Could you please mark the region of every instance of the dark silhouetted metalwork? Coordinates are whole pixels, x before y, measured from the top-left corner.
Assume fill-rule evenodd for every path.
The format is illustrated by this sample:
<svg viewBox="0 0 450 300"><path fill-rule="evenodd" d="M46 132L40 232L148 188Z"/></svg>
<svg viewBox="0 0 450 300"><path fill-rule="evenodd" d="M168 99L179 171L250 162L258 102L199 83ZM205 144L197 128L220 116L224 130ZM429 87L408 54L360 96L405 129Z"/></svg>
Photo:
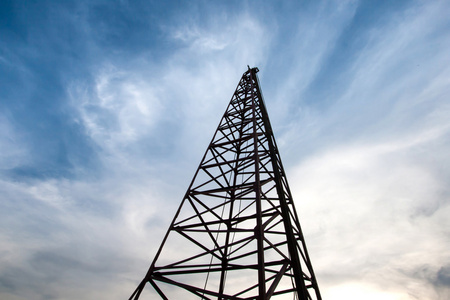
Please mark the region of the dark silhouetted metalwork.
<svg viewBox="0 0 450 300"><path fill-rule="evenodd" d="M242 77L223 117L186 193L180 206L146 275L130 298L138 299L146 284L151 283L153 296L165 299L282 299L321 300L320 294L285 174L256 76L257 68L249 68Z"/></svg>

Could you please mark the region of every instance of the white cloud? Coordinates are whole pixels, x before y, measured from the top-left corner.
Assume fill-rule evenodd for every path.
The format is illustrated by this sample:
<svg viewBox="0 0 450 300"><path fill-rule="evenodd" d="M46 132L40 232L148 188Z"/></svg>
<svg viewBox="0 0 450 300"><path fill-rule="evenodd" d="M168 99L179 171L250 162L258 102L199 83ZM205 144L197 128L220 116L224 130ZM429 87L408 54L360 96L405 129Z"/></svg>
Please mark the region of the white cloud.
<svg viewBox="0 0 450 300"><path fill-rule="evenodd" d="M441 72L447 73L445 77L448 83L448 65L444 62L449 62L450 58L446 54L446 50L450 45L449 39L435 36L436 32L440 32L446 25L444 21L449 10L448 5L442 2L433 2L426 5L414 6L393 16L386 24L382 24L370 33L365 48L359 54L355 55L355 61L351 70L351 83L347 90L348 94L341 99L353 99L358 98L361 102L371 98L374 92L379 95L378 101L395 101L391 96L414 96L423 87L428 85L431 80L437 79ZM447 38L449 33L443 33Z"/></svg>
<svg viewBox="0 0 450 300"><path fill-rule="evenodd" d="M154 242L152 238L155 234L163 235L166 228L164 205L171 207L158 193L158 189L142 180L138 182L132 179L122 178L119 185L117 179L87 181L65 180L40 180L28 182L16 182L0 181L0 190L3 196L0 222L2 229L0 251L0 262L2 290L0 296L5 299L30 299L45 299L48 294L67 299L75 298L82 294L89 298L108 299L110 294L103 294L96 292L99 285L124 297L128 296L145 271L145 267L159 244ZM47 285L44 292L40 286ZM99 275L107 281L99 280ZM20 282L20 289L16 290Z"/></svg>
<svg viewBox="0 0 450 300"><path fill-rule="evenodd" d="M217 125L242 73L246 70L247 64L258 64L266 59L270 35L264 25L244 12L235 16L208 17L208 26L202 26L195 20L181 20L170 27L163 27L167 35L173 40L182 40L185 47L178 48L159 62L152 61L152 57L144 55L133 59L127 66L119 66L111 62L103 62L103 67L94 73L95 85L91 88L78 82L73 84L70 92L73 105L79 114L79 120L86 128L90 136L107 154L101 159L108 159L108 164L127 169L148 167L149 157L159 155L155 149L166 149L166 154L182 163L187 162L192 163L187 167L192 173L196 166L190 161L198 162Z"/></svg>
<svg viewBox="0 0 450 300"><path fill-rule="evenodd" d="M242 62L242 67L249 63L248 59L254 62L254 57L258 58L268 45L272 34L268 30L268 24L264 24L255 17L244 11L234 15L228 15L225 13L206 16L203 22L207 25L199 23L199 20L191 19L180 20L179 23L171 27L166 28L168 35L175 40L181 41L194 56L203 55L213 55L220 60L222 58L231 55L235 56L233 62Z"/></svg>
<svg viewBox="0 0 450 300"><path fill-rule="evenodd" d="M326 147L332 144L346 143L359 139L373 140L385 136L395 137L421 130L421 127L442 126L436 123L447 124L449 108L446 99L450 89L450 61L446 51L450 46L448 34L445 30L445 12L450 9L442 2L434 2L426 5L412 6L408 10L395 13L372 31L365 31L367 38L365 46L356 51L348 54L354 57L349 66L339 74L341 84L323 95L322 103L302 103L297 112L290 110L297 117L291 121L279 139L280 146L292 149L304 149L305 145L311 149L315 147ZM285 77L296 78L298 71L292 71ZM321 55L319 61L326 59L328 55ZM313 73L308 78L314 78Z"/></svg>
<svg viewBox="0 0 450 300"><path fill-rule="evenodd" d="M8 169L13 168L29 160L29 154L27 148L23 146L25 145L26 135L17 131L5 115L0 113L0 148L2 149L0 152L0 169Z"/></svg>
<svg viewBox="0 0 450 300"><path fill-rule="evenodd" d="M345 75L348 83L329 105L297 107L298 99L320 72L356 12L357 2L350 1L314 7L312 11L299 11L292 30L285 35L280 30L283 16L264 17L258 12L248 10L237 14L211 14L202 20L182 19L163 30L169 37L167 42L179 46L156 62L150 53L130 58L127 65L99 59L100 68L93 68L93 83L74 81L69 88L74 115L100 150L101 170L88 178L46 179L18 182L3 178L0 185L3 197L0 224L0 269L4 270L1 285L26 283L16 287L23 295L0 292L0 298L19 299L32 298L38 290L42 299L49 295L67 299L78 298L109 299L111 295L124 298L130 294L146 271L202 155L247 64L260 67L263 73L265 65L280 63L279 82L263 82L262 91L269 90L269 113L281 124L290 124L277 137L318 279L325 299L362 298L405 299L445 299L449 288L435 289L436 275L450 258L448 184L450 109L447 99L450 93L449 44L446 16L448 5L441 2L424 3L368 33L367 45L356 54ZM0 115L0 163L6 169L26 160L28 150L22 146L26 138L17 133L4 115ZM283 119L291 113L298 116L297 120Z"/></svg>
<svg viewBox="0 0 450 300"><path fill-rule="evenodd" d="M198 51L222 50L227 47L229 42L224 35L220 36L213 34L209 32L202 32L199 27L195 26L190 27L177 28L173 34L173 38L181 41L189 45L195 50Z"/></svg>
<svg viewBox="0 0 450 300"><path fill-rule="evenodd" d="M283 60L284 71L281 78L281 85L271 97L273 101L277 101L277 105L273 105L273 115L278 118L277 114L288 114L290 109L292 109L292 103L298 103L302 94L313 81L325 63L329 55L335 50L336 44L341 36L344 32L354 16L358 5L357 1L340 1L334 5L328 5L324 3L318 3L312 6L307 10L300 10L298 13L298 19L294 30L290 31L290 35L286 36L286 40L279 41L286 47L275 47L279 53L274 53L275 56L281 56ZM285 20L279 19L279 23ZM283 36L280 31L280 36Z"/></svg>
<svg viewBox="0 0 450 300"><path fill-rule="evenodd" d="M400 293L384 291L381 291L368 285L363 285L358 283L352 282L348 282L348 283L340 285L335 286L331 288L322 291L322 296L324 299L337 300L346 299L351 300L364 299L373 300L377 299L390 300L407 300L412 299Z"/></svg>
<svg viewBox="0 0 450 300"><path fill-rule="evenodd" d="M318 153L294 168L289 178L299 213L307 238L317 275L330 290L339 288L332 282L341 283L350 279L363 285L369 281L374 288L391 292L401 295L402 299L432 299L436 292L433 287L431 280L450 257L445 240L450 232L442 228L450 228L450 223L442 217L450 208L448 201L449 190L447 183L450 174L439 172L440 163L448 163L448 159L439 163L429 162L422 156L435 151L449 152L450 144L435 148L435 142L448 135L448 127L437 134L426 132L416 137L407 137L403 140L389 140L382 144L352 144L328 149L322 153ZM430 278L418 278L411 280L412 275L425 266L429 268Z"/></svg>
<svg viewBox="0 0 450 300"><path fill-rule="evenodd" d="M85 125L91 137L101 146L108 148L120 147L122 145L128 143L132 143L153 130L153 126L160 120L163 105L156 95L157 91L152 86L148 85L142 77L138 76L131 70L121 70L111 65L107 65L100 70L95 79L95 85L92 93L88 92L87 87L83 89L83 86L73 86L71 92L72 102L75 107L80 113L82 123Z"/></svg>

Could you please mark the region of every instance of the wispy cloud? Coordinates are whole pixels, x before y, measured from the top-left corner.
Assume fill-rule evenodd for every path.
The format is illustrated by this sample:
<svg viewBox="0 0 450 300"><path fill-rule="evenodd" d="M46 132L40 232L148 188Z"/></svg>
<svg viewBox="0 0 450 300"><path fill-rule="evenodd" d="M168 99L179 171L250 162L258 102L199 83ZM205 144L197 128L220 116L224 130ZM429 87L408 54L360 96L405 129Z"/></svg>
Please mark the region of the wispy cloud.
<svg viewBox="0 0 450 300"><path fill-rule="evenodd" d="M305 224L309 224L305 230L311 238L312 255L323 258L316 265L318 274L322 273L324 282L334 282L334 287L325 292L337 296L347 289L383 290L382 298L407 299L447 298L449 291L448 286L436 284L439 272L447 269L448 222L445 217L449 209L448 197L450 193L447 183L450 175L445 167L449 162L446 154L449 150L450 111L447 99L449 71L446 50L449 38L437 39L433 35L446 27L443 16L449 7L438 2L422 6L414 6L393 15L391 19L369 34L366 45L353 55L355 59L341 81L351 83L339 89L343 93L335 95L329 90L330 105L324 108L305 105L294 125L280 140L292 156L297 151L298 166L290 168L294 176L290 177L300 216ZM303 144L310 145L301 150ZM430 43L437 46L429 48Z"/></svg>
<svg viewBox="0 0 450 300"><path fill-rule="evenodd" d="M32 299L127 298L144 274L154 254L246 65L261 67L260 80L315 269L323 295L331 299L376 297L386 299L447 299L449 295L449 181L450 107L447 100L450 90L448 4L440 1L373 5L356 1L326 2L242 4L135 4L123 2L104 5L100 2L31 7L17 3L3 10L10 12L0 28L5 38L0 44L0 64L6 71L1 76L0 153L0 297L6 299ZM44 13L41 17L33 13L37 7Z"/></svg>
<svg viewBox="0 0 450 300"><path fill-rule="evenodd" d="M409 282L414 273L426 268L431 280L445 264L447 259L446 242L449 232L442 228L448 228L448 222L444 216L448 211L448 196L450 192L446 183L448 178L442 178L437 165L433 162L424 161L423 152L428 153L443 150L432 146L435 139L412 144L408 142L370 145L349 145L343 148L332 148L304 162L296 168L291 179L299 213L304 225L309 224L305 230L311 242L313 257L319 260L316 264L317 272L323 274L323 280L344 284L350 279L364 285L366 281L379 288L383 287L394 293L401 292L405 285L411 294L419 299L435 293L432 282L418 284L419 278Z"/></svg>

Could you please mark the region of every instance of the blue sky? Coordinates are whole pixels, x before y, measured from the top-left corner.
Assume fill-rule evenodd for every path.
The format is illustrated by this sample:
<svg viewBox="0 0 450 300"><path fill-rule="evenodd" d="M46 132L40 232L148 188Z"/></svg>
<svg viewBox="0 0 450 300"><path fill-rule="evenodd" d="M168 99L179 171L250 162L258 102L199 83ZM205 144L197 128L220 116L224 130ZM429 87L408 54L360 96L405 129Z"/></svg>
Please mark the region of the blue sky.
<svg viewBox="0 0 450 300"><path fill-rule="evenodd" d="M450 3L446 1L35 1L1 1L0 8L0 299L123 299L129 296L145 273L246 66L258 66L260 82L321 291L325 299L448 299L450 295L450 123Z"/></svg>

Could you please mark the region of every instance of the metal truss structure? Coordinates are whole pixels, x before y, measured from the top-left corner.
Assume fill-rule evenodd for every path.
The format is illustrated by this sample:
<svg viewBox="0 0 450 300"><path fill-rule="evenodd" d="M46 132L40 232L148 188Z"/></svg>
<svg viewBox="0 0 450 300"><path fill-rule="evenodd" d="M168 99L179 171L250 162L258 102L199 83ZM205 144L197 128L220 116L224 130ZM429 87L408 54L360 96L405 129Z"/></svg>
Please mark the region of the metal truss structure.
<svg viewBox="0 0 450 300"><path fill-rule="evenodd" d="M147 274L129 299L137 300L148 282L153 288L151 292L154 298L169 299L283 299L321 300L320 294L298 218L259 86L256 68L249 69L243 75L212 140L202 160Z"/></svg>

